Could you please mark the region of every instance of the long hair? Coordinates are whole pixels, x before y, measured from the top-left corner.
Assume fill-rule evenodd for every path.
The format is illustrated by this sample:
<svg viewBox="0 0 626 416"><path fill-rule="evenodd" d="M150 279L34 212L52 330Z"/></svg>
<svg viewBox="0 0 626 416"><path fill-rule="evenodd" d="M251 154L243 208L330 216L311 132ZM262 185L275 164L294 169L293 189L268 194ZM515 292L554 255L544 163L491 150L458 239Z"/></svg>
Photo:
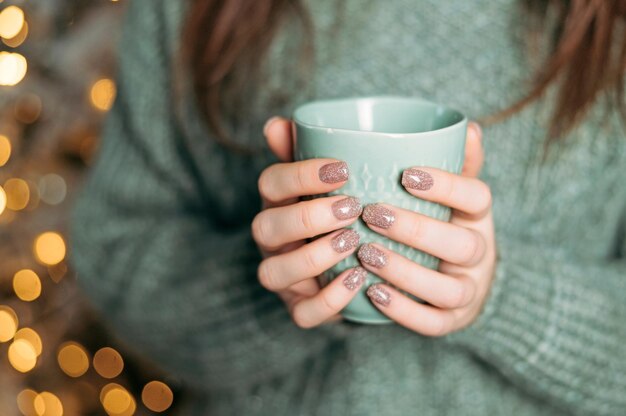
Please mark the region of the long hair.
<svg viewBox="0 0 626 416"><path fill-rule="evenodd" d="M559 139L576 126L601 94L606 92L613 105L624 115L624 75L626 68L626 0L520 0L524 12L528 14L529 33L540 30L551 32L541 34L549 39L549 50L539 70L534 74L527 94L506 108L486 118L487 122L499 121L514 114L541 97L552 85L556 87L554 111L550 119L547 142ZM246 80L254 79L261 65L264 56L282 20L289 17L299 19L303 28L309 35L313 29L306 11L299 0L195 0L191 5L184 35L184 57L190 69L197 101L210 129L221 143L235 147L223 125L223 118L233 104ZM309 58L313 47L310 43L311 36L305 36L303 59Z"/></svg>

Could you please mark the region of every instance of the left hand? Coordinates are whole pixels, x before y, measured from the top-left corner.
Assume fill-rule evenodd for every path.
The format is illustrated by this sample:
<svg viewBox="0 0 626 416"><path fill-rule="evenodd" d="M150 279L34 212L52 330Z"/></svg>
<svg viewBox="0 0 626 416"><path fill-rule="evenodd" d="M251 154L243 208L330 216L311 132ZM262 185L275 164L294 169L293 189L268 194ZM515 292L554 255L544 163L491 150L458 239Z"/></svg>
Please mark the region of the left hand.
<svg viewBox="0 0 626 416"><path fill-rule="evenodd" d="M496 252L490 188L483 182L476 178L482 166L483 157L480 128L474 123L469 124L464 167L460 176L434 168L418 167L407 169L404 173L402 183L408 192L417 197L451 207L452 213L450 222L443 222L418 213L384 204L374 204L365 208L363 218L371 229L387 237L430 254L441 259L439 271L431 270L376 244L364 244L359 251L359 258L364 267L398 288L427 302L422 305L387 284L379 283L371 285L367 294L380 311L398 323L418 333L429 336L442 336L459 330L469 325L478 317L490 289L496 261Z"/></svg>

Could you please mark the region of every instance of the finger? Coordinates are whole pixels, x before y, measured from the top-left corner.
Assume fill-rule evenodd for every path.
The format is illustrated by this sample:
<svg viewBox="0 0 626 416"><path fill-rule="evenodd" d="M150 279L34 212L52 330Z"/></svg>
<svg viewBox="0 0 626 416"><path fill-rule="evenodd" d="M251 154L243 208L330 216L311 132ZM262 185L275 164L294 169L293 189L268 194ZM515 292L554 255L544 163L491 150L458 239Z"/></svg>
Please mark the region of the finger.
<svg viewBox="0 0 626 416"><path fill-rule="evenodd" d="M336 317L339 312L352 300L365 280L367 273L362 267L356 267L345 271L335 278L315 295L301 300L294 305L291 313L294 321L300 328L310 328L326 322Z"/></svg>
<svg viewBox="0 0 626 416"><path fill-rule="evenodd" d="M279 163L271 165L262 172L258 181L259 192L264 199L273 203L296 197L326 193L339 188L347 181L349 174L347 163L333 159L311 159L290 163Z"/></svg>
<svg viewBox="0 0 626 416"><path fill-rule="evenodd" d="M282 290L294 284L317 276L354 252L359 242L359 236L356 231L349 229L342 229L316 240L293 251L264 259L260 264L258 270L258 279L265 288L272 291Z"/></svg>
<svg viewBox="0 0 626 416"><path fill-rule="evenodd" d="M292 160L292 151L293 147L292 134L292 124L289 120L276 116L267 120L263 129L263 131L270 149L282 162L287 162Z"/></svg>
<svg viewBox="0 0 626 416"><path fill-rule="evenodd" d="M482 146L482 131L479 124L471 121L468 125L467 137L465 147L465 158L462 171L462 176L475 177L479 175L484 160L484 156Z"/></svg>
<svg viewBox="0 0 626 416"><path fill-rule="evenodd" d="M349 225L355 221L362 212L362 207L358 198L342 196L335 196L299 202L291 205L267 209L259 213L252 222L252 234L255 241L262 249L274 250L282 245L326 233Z"/></svg>
<svg viewBox="0 0 626 416"><path fill-rule="evenodd" d="M451 223L438 220L419 213L379 203L365 206L362 217L369 228L396 241L425 252L448 262L464 266L471 266L476 264L484 257L486 250L486 241L478 231Z"/></svg>
<svg viewBox="0 0 626 416"><path fill-rule="evenodd" d="M491 207L492 199L490 189L486 184L478 179L458 175L438 169L429 167L412 167L404 171L402 177L402 184L408 192L417 197L448 206L468 215L481 217L485 215Z"/></svg>
<svg viewBox="0 0 626 416"><path fill-rule="evenodd" d="M364 267L395 286L437 307L448 309L454 309L463 307L471 303L475 297L476 289L474 282L470 278L463 276L454 277L429 269L414 262L377 244L363 244L358 252L358 257Z"/></svg>
<svg viewBox="0 0 626 416"><path fill-rule="evenodd" d="M388 285L377 283L370 286L366 293L376 307L384 314L399 324L413 331L426 336L436 337L445 335L456 329L457 323L456 315L454 310L446 310L438 309L432 306L421 304L411 299Z"/></svg>

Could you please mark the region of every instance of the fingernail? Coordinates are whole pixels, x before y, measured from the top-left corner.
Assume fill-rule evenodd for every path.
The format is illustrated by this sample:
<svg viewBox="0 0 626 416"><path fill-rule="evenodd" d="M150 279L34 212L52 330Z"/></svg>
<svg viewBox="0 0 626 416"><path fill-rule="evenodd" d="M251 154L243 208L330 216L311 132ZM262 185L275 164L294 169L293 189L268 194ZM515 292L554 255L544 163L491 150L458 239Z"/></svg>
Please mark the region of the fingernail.
<svg viewBox="0 0 626 416"><path fill-rule="evenodd" d="M470 122L469 124L469 128L472 129L472 133L479 141L482 137L482 130L479 124L475 122Z"/></svg>
<svg viewBox="0 0 626 416"><path fill-rule="evenodd" d="M366 292L367 296L375 302L381 305L386 306L390 305L391 299L391 295L382 285L377 283L377 284L370 285Z"/></svg>
<svg viewBox="0 0 626 416"><path fill-rule="evenodd" d="M384 267L387 263L387 257L385 253L377 248L370 244L363 244L360 248L357 254L357 258L364 263L372 266L378 268Z"/></svg>
<svg viewBox="0 0 626 416"><path fill-rule="evenodd" d="M359 199L353 197L349 197L337 201L333 203L331 207L333 214L336 218L340 220L344 220L357 217L362 213L363 209Z"/></svg>
<svg viewBox="0 0 626 416"><path fill-rule="evenodd" d="M265 122L263 129L263 132L264 136L267 136L267 131L270 125L276 120L280 118L279 116L273 116Z"/></svg>
<svg viewBox="0 0 626 416"><path fill-rule="evenodd" d="M369 204L364 208L362 218L366 223L386 229L392 226L395 220L395 216L393 211L379 204Z"/></svg>
<svg viewBox="0 0 626 416"><path fill-rule="evenodd" d="M331 184L346 181L349 175L348 165L344 162L334 162L322 166L319 170L319 178L322 182Z"/></svg>
<svg viewBox="0 0 626 416"><path fill-rule="evenodd" d="M360 238L359 234L354 230L350 229L346 229L331 239L331 243L332 247L335 251L339 253L343 253L352 249L358 246Z"/></svg>
<svg viewBox="0 0 626 416"><path fill-rule="evenodd" d="M358 288L362 285L366 278L367 272L364 268L357 266L343 279L343 283L345 287L352 291Z"/></svg>
<svg viewBox="0 0 626 416"><path fill-rule="evenodd" d="M427 190L431 188L434 184L433 177L429 173L422 170L417 169L413 168L409 168L404 171L402 177L402 185L407 188L419 190Z"/></svg>

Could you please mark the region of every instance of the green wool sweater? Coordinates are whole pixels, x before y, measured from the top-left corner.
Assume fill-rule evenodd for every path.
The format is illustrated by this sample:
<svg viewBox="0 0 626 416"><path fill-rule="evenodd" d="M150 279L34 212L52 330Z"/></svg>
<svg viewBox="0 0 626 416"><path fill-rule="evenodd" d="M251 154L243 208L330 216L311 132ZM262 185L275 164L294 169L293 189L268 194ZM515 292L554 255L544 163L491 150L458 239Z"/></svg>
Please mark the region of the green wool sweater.
<svg viewBox="0 0 626 416"><path fill-rule="evenodd" d="M260 256L250 236L250 221L261 208L256 183L259 172L274 161L266 148L253 157L231 151L217 142L200 115L186 82L180 83L180 32L185 16L184 1L131 0L120 47L119 92L104 131L100 154L75 210L73 222L73 259L81 285L120 337L166 371L187 389L180 407L183 415L625 415L626 411L626 249L624 242L626 138L616 111L604 112L597 104L581 125L550 151L544 164L540 159L552 102L548 96L507 120L484 128L485 164L480 178L491 186L499 256L492 291L478 320L466 329L442 338L427 338L395 324L379 326L342 322L308 330L296 327L279 297L260 286L255 275ZM458 108L474 119L502 108L524 94L534 63L525 52L516 0L345 1L341 12L333 0L307 0L306 4L314 26L315 61L308 68L306 89L292 80L300 41L295 18L284 23L268 53L262 91L246 99L252 109L232 127L236 142L263 147L262 128L265 119L277 113L288 117L296 104L315 98L385 94L421 96Z"/></svg>

